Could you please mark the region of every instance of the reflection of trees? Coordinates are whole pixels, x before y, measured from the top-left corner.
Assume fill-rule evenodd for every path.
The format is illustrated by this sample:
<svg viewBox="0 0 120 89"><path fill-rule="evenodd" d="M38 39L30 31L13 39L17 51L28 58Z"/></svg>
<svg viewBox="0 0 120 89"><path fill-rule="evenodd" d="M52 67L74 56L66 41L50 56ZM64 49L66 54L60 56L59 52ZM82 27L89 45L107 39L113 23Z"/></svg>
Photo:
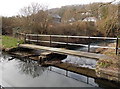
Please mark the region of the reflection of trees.
<svg viewBox="0 0 120 89"><path fill-rule="evenodd" d="M26 62L20 61L19 60L19 65L18 66L21 72L28 75L32 76L34 78L39 76L47 69L44 67L38 66L38 63L34 61L25 59L28 60Z"/></svg>
<svg viewBox="0 0 120 89"><path fill-rule="evenodd" d="M0 62L2 62L8 60L9 56L1 52L0 55Z"/></svg>

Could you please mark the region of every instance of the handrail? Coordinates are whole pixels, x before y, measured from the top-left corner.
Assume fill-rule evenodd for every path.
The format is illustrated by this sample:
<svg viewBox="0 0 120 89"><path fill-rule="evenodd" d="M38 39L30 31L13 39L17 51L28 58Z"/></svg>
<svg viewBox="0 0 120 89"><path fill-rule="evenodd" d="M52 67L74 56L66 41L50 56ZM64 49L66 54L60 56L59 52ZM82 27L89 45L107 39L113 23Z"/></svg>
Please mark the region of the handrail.
<svg viewBox="0 0 120 89"><path fill-rule="evenodd" d="M76 36L64 35L47 35L35 34L25 34L28 36L44 36L48 37L46 36L59 37L63 37L76 38L86 38L99 39L105 39L112 40L116 40L117 38L111 37L98 37L86 36ZM120 38L117 39L119 39L120 41Z"/></svg>
<svg viewBox="0 0 120 89"><path fill-rule="evenodd" d="M104 48L117 49L115 47L103 46L96 46L92 45L89 47L98 48ZM88 45L83 44L79 44L75 43L77 44L73 43L68 43L68 45L70 45L81 46L88 47ZM31 42L37 42L50 43L50 41L41 41L33 40L25 39ZM58 44L66 44L66 42L61 42L51 41L51 43ZM118 49L120 49L119 47Z"/></svg>
<svg viewBox="0 0 120 89"><path fill-rule="evenodd" d="M113 37L98 37L86 36L76 36L64 35L50 35L38 34L26 34L26 36L44 36L48 37L46 36L59 37L63 37L76 38L86 38L99 39L105 39L112 40L116 40L117 38ZM19 33L17 34L25 35L25 33ZM120 38L117 39L119 39L120 41Z"/></svg>
<svg viewBox="0 0 120 89"><path fill-rule="evenodd" d="M51 44L55 43L56 44L64 44L68 45L81 46L88 47L88 53L91 47L98 48L105 48L116 49L116 55L118 52L119 49L120 51L120 48L118 44L118 40L120 40L120 38L108 37L97 37L83 36L77 36L63 35L51 35L37 34L31 34L17 33L25 36L25 41L34 42L40 42L49 43L51 47ZM77 38L81 39L79 38L86 39L94 39L101 40L99 39L108 40L116 40L116 47L102 46L94 46L90 44L86 45L85 44L71 43L68 42L68 38ZM50 40L53 38L51 37L55 38L53 37L60 38L67 38L67 42L58 42ZM39 41L38 37L49 37L49 40L47 41ZM32 37L37 37L37 40L33 40L29 38Z"/></svg>

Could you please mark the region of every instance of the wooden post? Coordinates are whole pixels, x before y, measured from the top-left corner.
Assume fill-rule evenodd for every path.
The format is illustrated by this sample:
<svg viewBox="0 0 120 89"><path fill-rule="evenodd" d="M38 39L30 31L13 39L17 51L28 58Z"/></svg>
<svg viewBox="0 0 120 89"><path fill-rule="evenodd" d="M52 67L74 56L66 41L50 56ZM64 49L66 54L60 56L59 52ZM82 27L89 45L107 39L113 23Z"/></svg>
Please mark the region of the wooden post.
<svg viewBox="0 0 120 89"><path fill-rule="evenodd" d="M88 52L90 52L90 36L88 39Z"/></svg>
<svg viewBox="0 0 120 89"><path fill-rule="evenodd" d="M118 38L117 36L116 43L116 56L118 53Z"/></svg>

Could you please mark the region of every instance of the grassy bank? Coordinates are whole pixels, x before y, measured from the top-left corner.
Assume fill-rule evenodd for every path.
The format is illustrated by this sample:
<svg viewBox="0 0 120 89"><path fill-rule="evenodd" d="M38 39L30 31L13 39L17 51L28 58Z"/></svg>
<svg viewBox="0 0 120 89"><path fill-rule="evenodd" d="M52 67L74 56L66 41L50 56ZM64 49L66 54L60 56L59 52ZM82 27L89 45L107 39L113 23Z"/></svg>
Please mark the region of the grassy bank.
<svg viewBox="0 0 120 89"><path fill-rule="evenodd" d="M96 70L97 76L98 76L102 78L103 78L114 81L119 81L120 83L120 71L119 73L120 67L120 56L118 55L116 55L115 51L117 50L114 49L107 49L103 51L102 54L109 56L109 58L103 59L99 59L99 62L98 60ZM116 44L115 43L111 43L110 45L109 43L109 46L116 47Z"/></svg>
<svg viewBox="0 0 120 89"><path fill-rule="evenodd" d="M13 37L7 36L2 36L2 47L5 48L10 48L17 47L18 41L18 39ZM21 43L24 41L19 41Z"/></svg>

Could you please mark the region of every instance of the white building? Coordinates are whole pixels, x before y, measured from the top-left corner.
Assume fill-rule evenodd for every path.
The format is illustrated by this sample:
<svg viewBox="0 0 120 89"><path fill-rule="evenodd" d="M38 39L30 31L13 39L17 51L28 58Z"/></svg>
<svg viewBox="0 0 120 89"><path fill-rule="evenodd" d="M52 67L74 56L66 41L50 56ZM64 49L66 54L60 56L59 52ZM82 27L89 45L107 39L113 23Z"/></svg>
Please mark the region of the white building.
<svg viewBox="0 0 120 89"><path fill-rule="evenodd" d="M97 18L93 17L85 17L87 18L83 19L83 21L90 22L95 22L96 24Z"/></svg>
<svg viewBox="0 0 120 89"><path fill-rule="evenodd" d="M75 18L72 18L67 21L69 22L74 22L75 20Z"/></svg>

